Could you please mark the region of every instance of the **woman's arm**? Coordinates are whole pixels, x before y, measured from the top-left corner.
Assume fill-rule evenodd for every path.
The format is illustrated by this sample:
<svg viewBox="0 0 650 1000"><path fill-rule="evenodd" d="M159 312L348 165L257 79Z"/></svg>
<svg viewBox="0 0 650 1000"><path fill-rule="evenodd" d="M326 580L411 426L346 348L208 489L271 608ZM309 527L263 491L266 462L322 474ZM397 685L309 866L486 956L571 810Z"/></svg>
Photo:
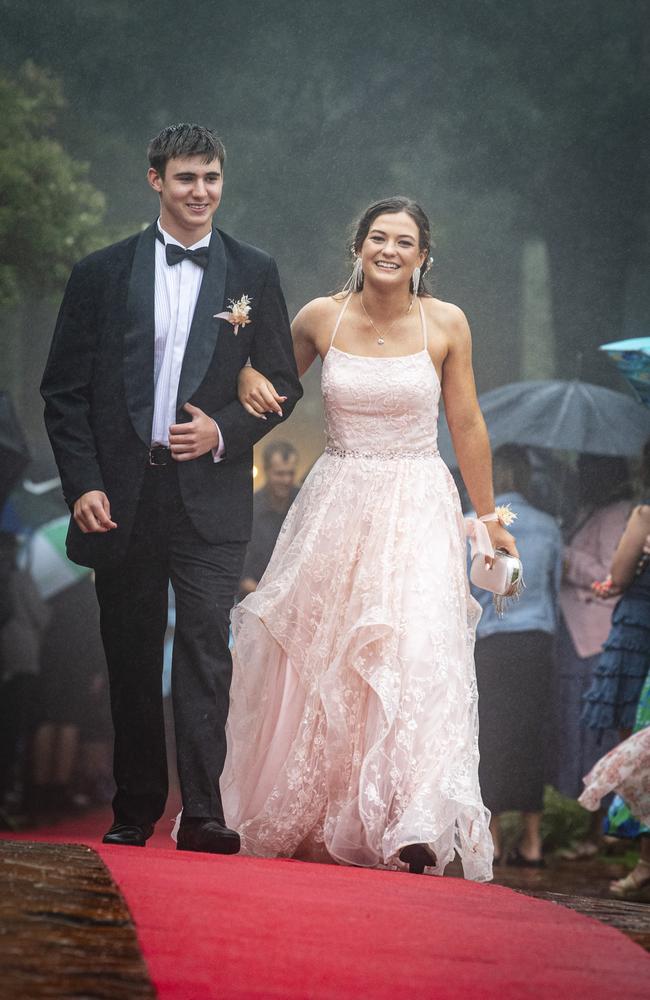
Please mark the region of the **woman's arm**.
<svg viewBox="0 0 650 1000"><path fill-rule="evenodd" d="M292 324L292 332L294 351L300 379L304 375L318 355L317 338L316 332L319 326L319 322L322 318L323 306L327 300L318 299L308 303L298 312Z"/></svg>
<svg viewBox="0 0 650 1000"><path fill-rule="evenodd" d="M283 417L281 405L285 400L286 396L280 396L276 391L271 381L249 363L242 368L238 377L238 394L240 402L246 411L255 417L266 420L266 414L272 411Z"/></svg>
<svg viewBox="0 0 650 1000"><path fill-rule="evenodd" d="M630 585L633 580L638 562L644 551L647 536L650 531L650 505L640 505L633 509L613 558L611 570L612 586L618 590L623 590Z"/></svg>
<svg viewBox="0 0 650 1000"><path fill-rule="evenodd" d="M449 305L448 340L448 352L443 365L442 389L448 425L462 476L474 509L479 517L494 511L491 453L487 429L478 403L471 359L471 335L468 323L462 311L456 307ZM512 554L518 555L514 537L497 521L486 523L493 547L505 549Z"/></svg>
<svg viewBox="0 0 650 1000"><path fill-rule="evenodd" d="M327 299L318 299L307 303L299 312L291 325L294 353L300 378L305 373L318 355L317 340L317 331L323 319L329 315L327 311ZM281 414L281 407L284 397L278 396L272 383L253 367L247 364L239 373L238 390L240 402L249 413L261 419L266 419L265 414L273 411Z"/></svg>

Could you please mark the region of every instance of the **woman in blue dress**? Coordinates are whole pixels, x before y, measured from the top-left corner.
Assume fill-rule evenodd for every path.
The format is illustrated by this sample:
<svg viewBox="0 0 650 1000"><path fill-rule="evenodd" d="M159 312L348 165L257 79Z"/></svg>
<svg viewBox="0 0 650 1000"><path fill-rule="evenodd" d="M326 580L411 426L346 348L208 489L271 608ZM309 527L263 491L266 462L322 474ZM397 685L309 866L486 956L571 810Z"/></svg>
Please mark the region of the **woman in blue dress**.
<svg viewBox="0 0 650 1000"><path fill-rule="evenodd" d="M633 709L634 733L646 729L650 723L650 494L632 512L613 559L611 574L603 584L594 584L594 590L602 597L622 595L612 614L612 626L592 685L586 696L585 716L596 721L603 719L606 712L617 712L618 725L627 724L628 705L637 686L638 691ZM610 892L619 898L636 899L650 898L650 828L619 793L610 806L604 829L610 835L631 838L640 837L640 857L637 865L626 877L610 884ZM612 789L608 787L600 787L597 766L585 780L586 788L580 800L589 808L597 808L596 800ZM647 783L646 766L639 757L639 767L631 785L638 801ZM650 483L650 441L644 446L642 470L646 489ZM626 752L624 744L610 752L610 771L620 748L622 758ZM585 795L595 800L587 806Z"/></svg>
<svg viewBox="0 0 650 1000"><path fill-rule="evenodd" d="M620 730L622 738L629 736L634 725L640 694L650 666L650 571L644 549L650 530L650 440L644 447L642 459L642 473L645 499L633 509L614 557L610 577L598 587L599 596L605 597L622 595L612 614L612 625L591 684L584 697L582 720L587 727L600 730L616 728Z"/></svg>

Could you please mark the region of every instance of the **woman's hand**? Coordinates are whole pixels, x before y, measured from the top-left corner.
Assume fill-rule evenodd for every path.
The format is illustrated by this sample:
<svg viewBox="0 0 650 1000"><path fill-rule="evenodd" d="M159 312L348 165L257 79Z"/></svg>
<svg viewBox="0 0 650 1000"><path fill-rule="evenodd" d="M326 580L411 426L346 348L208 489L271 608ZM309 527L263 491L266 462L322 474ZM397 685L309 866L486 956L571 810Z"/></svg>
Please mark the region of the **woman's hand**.
<svg viewBox="0 0 650 1000"><path fill-rule="evenodd" d="M239 399L246 411L257 418L266 420L266 413L271 412L283 416L281 405L288 397L278 395L272 383L259 372L251 366L247 365L241 369L238 378L238 393Z"/></svg>
<svg viewBox="0 0 650 1000"><path fill-rule="evenodd" d="M615 586L610 575L604 581L594 581L591 585L591 589L595 595L602 599L619 596L622 592L621 588Z"/></svg>
<svg viewBox="0 0 650 1000"><path fill-rule="evenodd" d="M494 549L503 549L513 556L519 558L519 555L514 538L506 528L502 526L499 521L486 521L485 523L492 545Z"/></svg>

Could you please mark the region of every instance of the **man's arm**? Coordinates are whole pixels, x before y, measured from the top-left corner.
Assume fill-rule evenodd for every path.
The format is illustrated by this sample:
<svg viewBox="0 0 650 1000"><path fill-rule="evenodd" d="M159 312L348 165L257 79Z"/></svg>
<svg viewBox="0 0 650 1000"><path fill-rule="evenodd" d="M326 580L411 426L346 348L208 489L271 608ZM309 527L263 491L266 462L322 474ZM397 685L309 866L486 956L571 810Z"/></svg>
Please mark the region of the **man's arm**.
<svg viewBox="0 0 650 1000"><path fill-rule="evenodd" d="M303 392L298 376L292 344L288 314L281 288L276 263L270 260L264 286L256 309L253 303L255 332L250 351L250 360L253 366L272 382L278 394L287 398L282 404L282 418L276 413L269 413L267 421L261 421L246 411L238 399L210 415L218 425L225 447L225 461L244 453L275 426L289 416Z"/></svg>
<svg viewBox="0 0 650 1000"><path fill-rule="evenodd" d="M64 497L70 507L84 494L93 491L104 492L104 484L98 461L95 441L90 419L90 392L98 332L92 281L88 266L83 263L75 266L68 282L60 309L46 366L41 385L41 394L45 402L45 423L62 481Z"/></svg>

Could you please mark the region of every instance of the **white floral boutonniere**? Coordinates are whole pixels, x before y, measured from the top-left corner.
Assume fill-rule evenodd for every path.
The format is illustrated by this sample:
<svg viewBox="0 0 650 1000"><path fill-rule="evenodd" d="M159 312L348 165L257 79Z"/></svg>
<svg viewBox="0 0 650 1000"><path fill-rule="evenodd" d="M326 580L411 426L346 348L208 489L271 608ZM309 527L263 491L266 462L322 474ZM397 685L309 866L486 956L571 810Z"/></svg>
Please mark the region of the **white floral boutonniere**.
<svg viewBox="0 0 650 1000"><path fill-rule="evenodd" d="M234 329L234 334L237 335L239 328L247 325L252 322L249 316L251 308L251 299L247 294L243 294L237 301L229 299L229 311L225 311L214 315L214 318L225 319L233 325Z"/></svg>

